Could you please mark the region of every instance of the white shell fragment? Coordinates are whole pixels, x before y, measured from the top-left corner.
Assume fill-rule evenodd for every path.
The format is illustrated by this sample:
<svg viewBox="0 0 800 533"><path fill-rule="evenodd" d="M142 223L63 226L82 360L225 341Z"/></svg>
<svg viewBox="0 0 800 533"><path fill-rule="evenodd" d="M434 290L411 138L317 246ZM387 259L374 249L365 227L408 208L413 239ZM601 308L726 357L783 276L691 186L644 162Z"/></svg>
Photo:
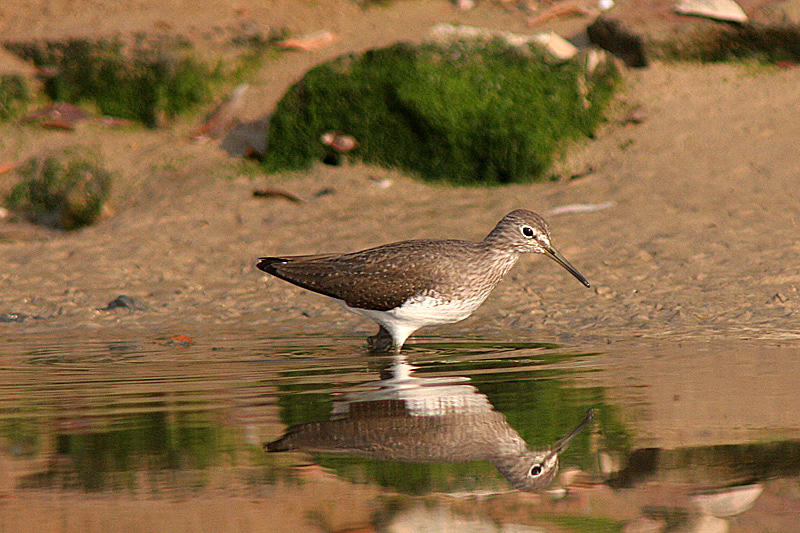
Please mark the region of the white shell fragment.
<svg viewBox="0 0 800 533"><path fill-rule="evenodd" d="M674 11L680 14L689 15L702 16L718 20L743 23L748 20L748 16L741 7L733 0L682 0L674 6Z"/></svg>
<svg viewBox="0 0 800 533"><path fill-rule="evenodd" d="M560 215L570 213L589 213L613 207L617 204L611 201L596 204L571 204L557 207L552 209L547 212L548 216Z"/></svg>
<svg viewBox="0 0 800 533"><path fill-rule="evenodd" d="M750 509L763 490L763 486L759 484L748 485L728 488L723 491L718 491L711 493L694 494L691 499L695 505L697 505L703 514L709 515L721 518L730 517L740 514Z"/></svg>
<svg viewBox="0 0 800 533"><path fill-rule="evenodd" d="M551 54L560 59L566 60L571 58L578 53L578 49L571 43L553 31L534 34L531 39L540 44Z"/></svg>
<svg viewBox="0 0 800 533"><path fill-rule="evenodd" d="M730 527L728 520L708 515L700 515L689 523L686 530L692 533L729 533Z"/></svg>
<svg viewBox="0 0 800 533"><path fill-rule="evenodd" d="M328 131L321 135L320 141L325 145L329 146L339 153L346 153L358 147L359 143L353 136L333 131Z"/></svg>
<svg viewBox="0 0 800 533"><path fill-rule="evenodd" d="M497 37L504 39L510 46L519 47L531 43L535 43L541 46L556 58L563 60L569 59L578 53L578 49L568 41L554 32L545 32L532 35L519 34L505 31L497 31L466 25L453 25L445 23L441 23L434 26L429 33L429 38L438 41L450 41L460 39L482 39L487 40Z"/></svg>

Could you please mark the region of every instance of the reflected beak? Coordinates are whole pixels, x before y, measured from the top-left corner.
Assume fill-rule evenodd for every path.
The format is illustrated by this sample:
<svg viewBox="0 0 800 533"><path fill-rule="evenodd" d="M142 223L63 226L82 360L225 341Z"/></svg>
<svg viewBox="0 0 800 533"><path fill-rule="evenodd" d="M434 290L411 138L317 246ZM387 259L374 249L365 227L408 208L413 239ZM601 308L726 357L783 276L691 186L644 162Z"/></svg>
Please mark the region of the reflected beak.
<svg viewBox="0 0 800 533"><path fill-rule="evenodd" d="M566 436L558 440L551 448L551 454L557 454L562 452L567 447L571 440L585 428L593 418L593 409L590 408L587 413L583 421L577 426Z"/></svg>
<svg viewBox="0 0 800 533"><path fill-rule="evenodd" d="M545 248L544 254L554 260L568 271L584 285L590 287L589 283L583 275L574 267L553 247Z"/></svg>

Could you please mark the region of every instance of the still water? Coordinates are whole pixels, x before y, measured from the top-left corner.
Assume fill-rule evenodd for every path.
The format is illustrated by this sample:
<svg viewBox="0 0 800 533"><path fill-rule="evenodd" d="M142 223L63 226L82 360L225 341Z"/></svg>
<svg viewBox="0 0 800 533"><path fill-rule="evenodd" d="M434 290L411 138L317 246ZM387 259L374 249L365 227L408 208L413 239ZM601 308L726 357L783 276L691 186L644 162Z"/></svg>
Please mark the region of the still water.
<svg viewBox="0 0 800 533"><path fill-rule="evenodd" d="M303 337L263 338L248 330L186 339L126 332L11 336L0 343L0 531L700 531L800 531L800 351L791 347L747 345L659 346L647 349L610 346L595 351L556 345L417 337L400 358L366 356L360 338Z"/></svg>

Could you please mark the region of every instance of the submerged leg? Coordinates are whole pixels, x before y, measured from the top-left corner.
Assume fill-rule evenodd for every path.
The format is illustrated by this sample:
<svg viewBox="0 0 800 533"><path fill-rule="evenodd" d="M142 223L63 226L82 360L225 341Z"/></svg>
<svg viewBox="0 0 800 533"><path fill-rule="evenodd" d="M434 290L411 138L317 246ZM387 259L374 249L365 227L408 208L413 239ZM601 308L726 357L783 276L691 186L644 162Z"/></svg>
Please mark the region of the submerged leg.
<svg viewBox="0 0 800 533"><path fill-rule="evenodd" d="M399 347L395 347L393 340L389 332L382 325L376 335L368 337L368 348L370 353L375 354L386 354L394 352L399 352Z"/></svg>

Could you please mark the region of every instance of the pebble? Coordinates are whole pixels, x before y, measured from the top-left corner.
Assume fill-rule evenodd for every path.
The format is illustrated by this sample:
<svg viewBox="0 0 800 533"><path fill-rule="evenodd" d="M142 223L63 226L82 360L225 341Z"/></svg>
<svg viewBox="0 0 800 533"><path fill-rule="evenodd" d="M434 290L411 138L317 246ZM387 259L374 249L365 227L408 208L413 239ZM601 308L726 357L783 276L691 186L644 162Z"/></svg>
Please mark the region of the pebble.
<svg viewBox="0 0 800 533"><path fill-rule="evenodd" d="M772 296L771 301L774 302L784 303L788 301L788 297L779 292L777 293L776 293Z"/></svg>
<svg viewBox="0 0 800 533"><path fill-rule="evenodd" d="M125 295L121 295L116 298L108 303L106 307L96 309L99 311L112 311L116 309L122 308L130 310L141 310L144 308L138 304L134 299Z"/></svg>
<svg viewBox="0 0 800 533"><path fill-rule="evenodd" d="M0 323L22 322L28 318L30 318L26 315L21 313L6 313L4 314L0 314Z"/></svg>
<svg viewBox="0 0 800 533"><path fill-rule="evenodd" d="M653 260L653 255L648 252L644 250L639 250L638 255L640 260L645 262L649 262Z"/></svg>
<svg viewBox="0 0 800 533"><path fill-rule="evenodd" d="M617 292L612 290L609 286L600 285L595 287L595 294L602 296L609 299L617 296Z"/></svg>
<svg viewBox="0 0 800 533"><path fill-rule="evenodd" d="M195 343L193 339L185 335L181 334L177 334L169 339L166 344L169 345L174 345L184 347L188 347Z"/></svg>
<svg viewBox="0 0 800 533"><path fill-rule="evenodd" d="M666 531L666 521L662 519L655 519L644 517L640 517L625 524L622 529L622 533L658 533Z"/></svg>
<svg viewBox="0 0 800 533"><path fill-rule="evenodd" d="M391 178L385 178L375 182L375 186L379 189L386 189L392 186L394 182Z"/></svg>

